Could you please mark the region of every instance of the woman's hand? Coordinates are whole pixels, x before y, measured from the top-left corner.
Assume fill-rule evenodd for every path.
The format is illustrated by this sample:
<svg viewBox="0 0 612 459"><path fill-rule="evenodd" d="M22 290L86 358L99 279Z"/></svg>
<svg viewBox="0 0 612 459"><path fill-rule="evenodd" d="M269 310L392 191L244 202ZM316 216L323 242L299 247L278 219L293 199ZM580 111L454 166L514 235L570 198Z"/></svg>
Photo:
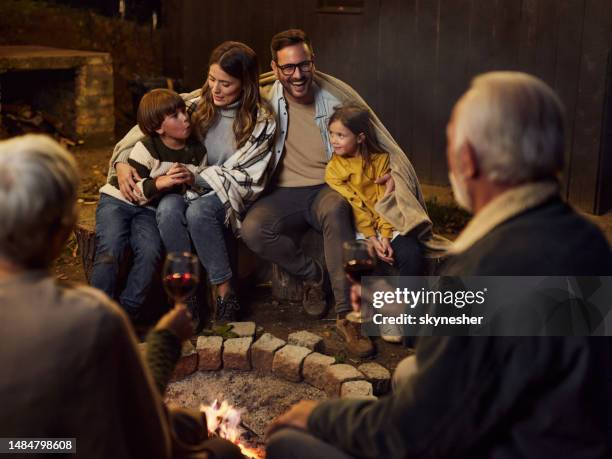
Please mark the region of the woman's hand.
<svg viewBox="0 0 612 459"><path fill-rule="evenodd" d="M141 180L141 178L138 174L135 168L126 163L115 163L115 169L117 173L119 188L123 196L129 201L135 203L140 202L143 198L139 190L136 186L137 181Z"/></svg>
<svg viewBox="0 0 612 459"><path fill-rule="evenodd" d="M172 309L163 316L155 326L155 330L167 329L175 333L181 342L183 342L191 337L193 333L192 316L185 305L179 303Z"/></svg>
<svg viewBox="0 0 612 459"><path fill-rule="evenodd" d="M391 265L392 265L394 261L392 257L387 254L387 248L382 241L375 236L368 237L368 239L372 245L379 259ZM392 249L391 252L392 254Z"/></svg>

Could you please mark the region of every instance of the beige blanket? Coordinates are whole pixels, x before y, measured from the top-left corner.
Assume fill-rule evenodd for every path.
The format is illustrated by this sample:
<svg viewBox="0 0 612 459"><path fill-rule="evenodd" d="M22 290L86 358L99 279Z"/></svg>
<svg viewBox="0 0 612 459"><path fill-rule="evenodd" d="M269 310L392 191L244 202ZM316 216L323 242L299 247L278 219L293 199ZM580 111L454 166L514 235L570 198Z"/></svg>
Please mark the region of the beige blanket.
<svg viewBox="0 0 612 459"><path fill-rule="evenodd" d="M363 105L370 110L371 115L378 139L381 145L390 155L391 172L395 182L395 192L382 199L376 206L377 211L402 234L415 231L421 241L427 249L426 256L433 257L439 256L441 251L446 251L451 243L447 239L433 234L431 221L428 216L424 199L416 173L407 156L374 112L355 90L347 84L327 74L317 71L315 75L315 81L320 88L327 91L342 101L352 101ZM272 71L261 75L260 82L262 96L266 97L276 79Z"/></svg>

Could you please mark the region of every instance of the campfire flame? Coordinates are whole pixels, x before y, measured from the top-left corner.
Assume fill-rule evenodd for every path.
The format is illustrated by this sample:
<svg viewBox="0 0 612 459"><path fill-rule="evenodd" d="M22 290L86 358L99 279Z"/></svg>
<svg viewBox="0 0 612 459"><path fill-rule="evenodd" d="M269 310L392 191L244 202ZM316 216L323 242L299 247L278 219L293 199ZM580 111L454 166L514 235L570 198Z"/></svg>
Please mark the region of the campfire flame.
<svg viewBox="0 0 612 459"><path fill-rule="evenodd" d="M240 449L243 455L248 458L259 459L261 454L258 449L248 447L241 443L240 437L243 432L240 422L242 411L232 406L225 400L220 403L216 400L210 405L200 405L200 411L205 414L207 423L208 431L210 435L226 439L236 444Z"/></svg>

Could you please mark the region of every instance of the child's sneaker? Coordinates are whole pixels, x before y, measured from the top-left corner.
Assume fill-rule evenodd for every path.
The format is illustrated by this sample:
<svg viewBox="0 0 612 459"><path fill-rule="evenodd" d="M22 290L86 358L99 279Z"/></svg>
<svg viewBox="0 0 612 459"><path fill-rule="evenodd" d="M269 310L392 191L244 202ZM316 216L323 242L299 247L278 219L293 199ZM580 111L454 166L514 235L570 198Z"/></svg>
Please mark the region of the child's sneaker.
<svg viewBox="0 0 612 459"><path fill-rule="evenodd" d="M380 335L383 340L390 343L398 344L402 342L402 330L400 325L384 323L379 325Z"/></svg>

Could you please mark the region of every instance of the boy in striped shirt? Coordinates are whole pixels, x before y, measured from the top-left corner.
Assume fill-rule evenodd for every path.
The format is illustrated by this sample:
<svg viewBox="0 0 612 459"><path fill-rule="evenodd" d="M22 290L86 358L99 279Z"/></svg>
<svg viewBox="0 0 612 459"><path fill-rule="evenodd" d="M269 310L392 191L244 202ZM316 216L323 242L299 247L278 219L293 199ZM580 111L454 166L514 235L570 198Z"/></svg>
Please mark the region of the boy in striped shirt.
<svg viewBox="0 0 612 459"><path fill-rule="evenodd" d="M138 319L154 275L161 260L162 244L155 217L155 205L162 196L170 192L196 196L202 193L195 182L205 162L205 147L199 142L190 140L191 126L184 100L175 92L165 89L155 89L144 96L139 105L137 118L139 127L147 137L136 144L129 156L129 164L135 168L140 177L137 184L140 195L138 203L134 204L121 193L116 175L112 177L100 190L101 196L96 212L96 231L97 247L91 279L91 284L107 293L111 298L116 298L132 319ZM128 244L131 248L134 256L133 266L128 275L125 287L122 292L116 292L118 273Z"/></svg>

